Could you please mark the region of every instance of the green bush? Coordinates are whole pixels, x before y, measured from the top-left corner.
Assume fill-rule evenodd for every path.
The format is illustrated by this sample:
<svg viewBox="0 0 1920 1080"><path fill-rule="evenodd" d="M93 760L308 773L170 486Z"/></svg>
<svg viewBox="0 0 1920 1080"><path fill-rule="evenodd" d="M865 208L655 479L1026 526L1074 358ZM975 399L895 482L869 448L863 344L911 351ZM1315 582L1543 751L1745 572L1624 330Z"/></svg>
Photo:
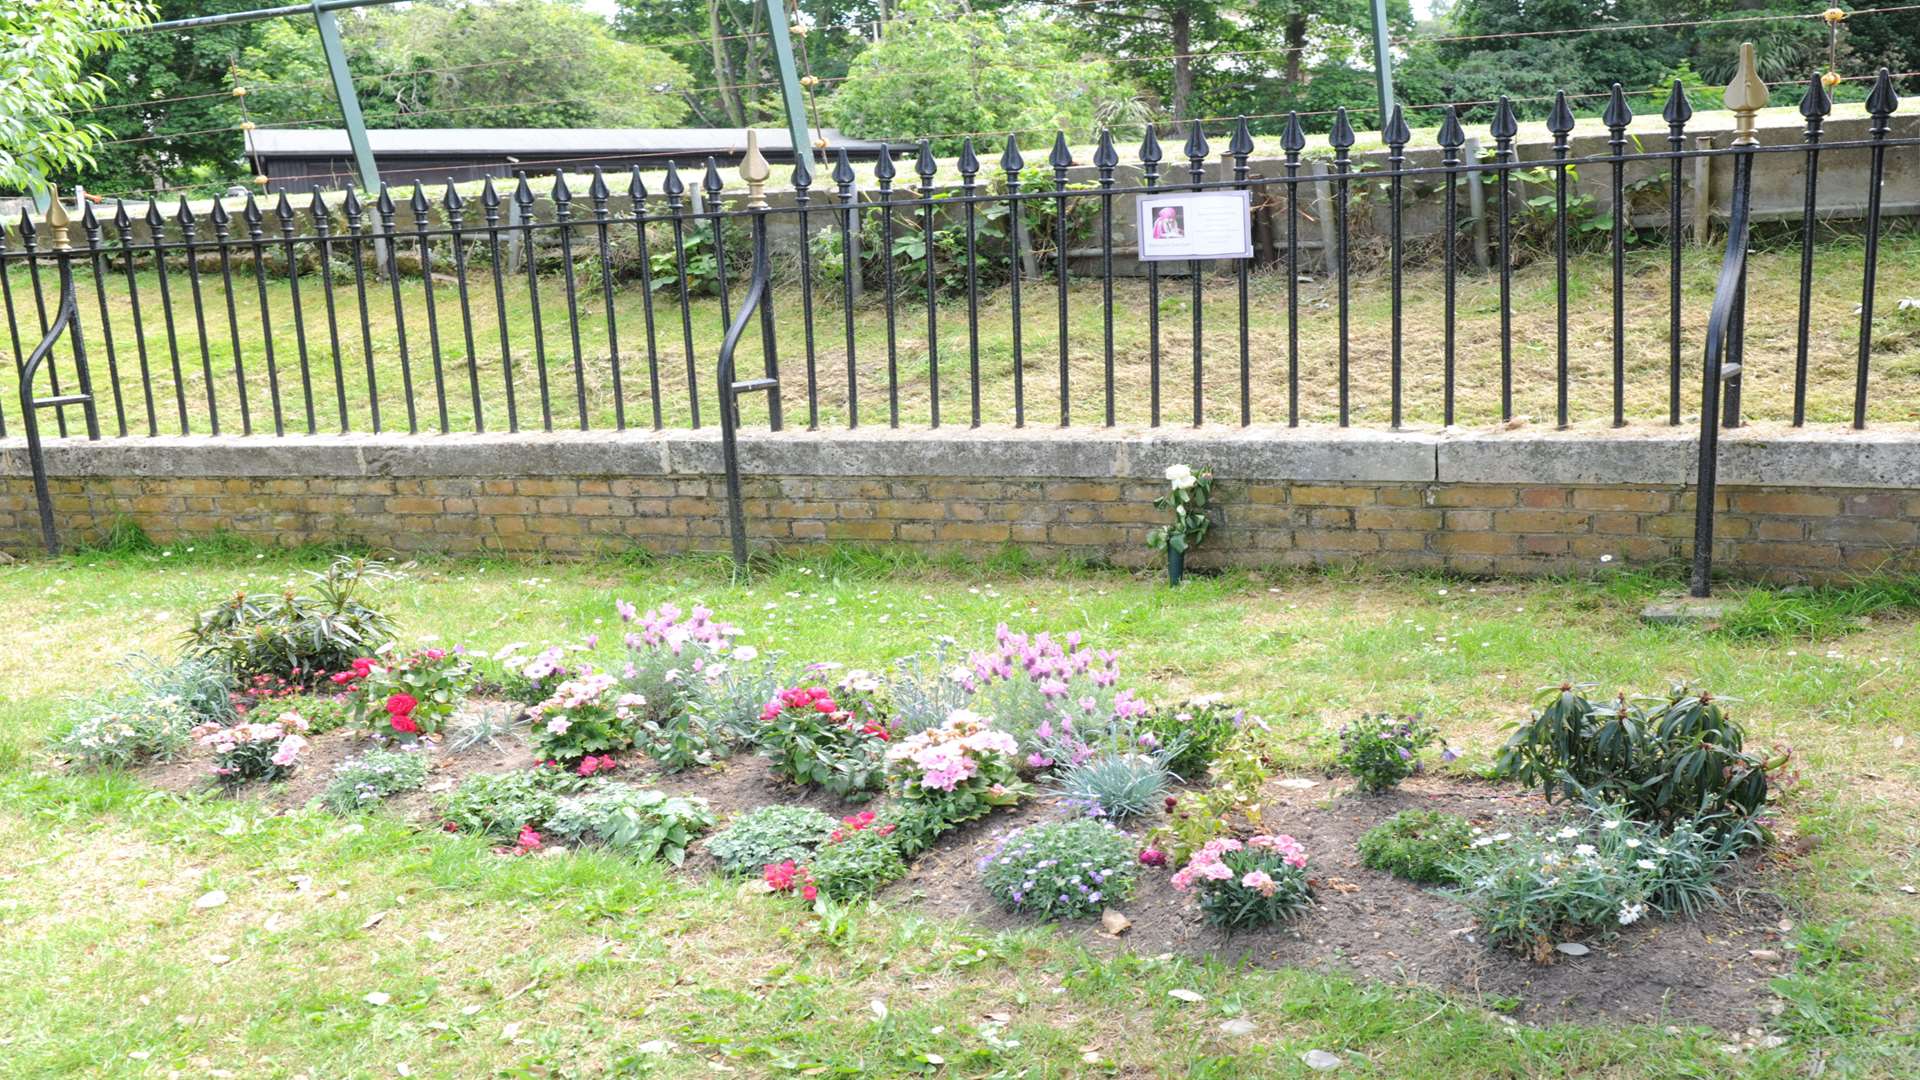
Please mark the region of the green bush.
<svg viewBox="0 0 1920 1080"><path fill-rule="evenodd" d="M688 845L715 822L705 801L623 786L609 786L561 798L545 822L543 832L571 844L597 844L642 860L662 858L676 866L683 863Z"/></svg>
<svg viewBox="0 0 1920 1080"><path fill-rule="evenodd" d="M542 827L557 811L561 798L605 787L604 780L582 777L561 768L544 766L498 774L477 774L469 777L441 801L441 812L446 822L455 830L510 841L516 838L523 826Z"/></svg>
<svg viewBox="0 0 1920 1080"><path fill-rule="evenodd" d="M875 828L866 828L844 833L840 839L820 847L805 865L821 894L833 900L848 901L872 896L887 884L903 876L907 868L899 848L890 836Z"/></svg>
<svg viewBox="0 0 1920 1080"><path fill-rule="evenodd" d="M1520 952L1543 962L1553 959L1554 946L1578 936L1630 926L1650 914L1692 917L1720 900L1714 876L1735 858L1748 837L1733 831L1716 832L1682 819L1666 834L1657 826L1632 819L1621 806L1599 806L1586 811L1583 819L1560 827L1540 826L1529 830L1476 833L1454 871L1463 884L1459 894L1487 943Z"/></svg>
<svg viewBox="0 0 1920 1080"><path fill-rule="evenodd" d="M1179 708L1157 710L1140 720L1139 728L1143 733L1152 735L1168 753L1166 767L1182 780L1191 781L1204 777L1215 756L1232 738L1245 718L1245 711L1225 704L1212 695L1196 698Z"/></svg>
<svg viewBox="0 0 1920 1080"><path fill-rule="evenodd" d="M369 655L393 636L390 618L361 599L369 581L399 578L400 572L376 561L341 556L325 572L310 572L312 594L289 589L276 596L260 597L241 592L199 615L188 634L187 655L220 663L240 681L264 673L308 686L331 674L349 669L354 658Z"/></svg>
<svg viewBox="0 0 1920 1080"><path fill-rule="evenodd" d="M129 699L90 707L74 719L52 742L53 751L68 762L87 768L123 768L150 760L168 760L184 750L199 719L177 699L168 696L148 699Z"/></svg>
<svg viewBox="0 0 1920 1080"><path fill-rule="evenodd" d="M344 814L373 805L390 796L422 787L426 781L430 764L426 755L418 751L376 748L335 767L335 776L320 798L328 809Z"/></svg>
<svg viewBox="0 0 1920 1080"><path fill-rule="evenodd" d="M1133 839L1112 826L1094 819L1080 818L1013 830L983 863L985 889L1007 909L1050 921L1088 917L1129 898L1138 866Z"/></svg>
<svg viewBox="0 0 1920 1080"><path fill-rule="evenodd" d="M1336 764L1352 773L1361 792L1376 793L1391 790L1402 780L1421 771L1420 753L1439 739L1436 731L1417 716L1399 718L1382 714L1364 716L1355 724L1342 727L1340 733L1341 747Z"/></svg>
<svg viewBox="0 0 1920 1080"><path fill-rule="evenodd" d="M819 846L827 841L838 826L832 817L811 808L788 805L771 805L758 808L736 818L707 842L707 849L728 873L757 874L767 865L789 860L804 864Z"/></svg>
<svg viewBox="0 0 1920 1080"><path fill-rule="evenodd" d="M1435 884L1456 884L1455 869L1472 838L1472 827L1465 818L1437 811L1407 810L1396 814L1363 834L1357 845L1363 865L1416 882Z"/></svg>
<svg viewBox="0 0 1920 1080"><path fill-rule="evenodd" d="M1501 775L1541 788L1549 799L1574 798L1624 805L1635 819L1670 827L1685 820L1709 823L1714 829L1740 829L1767 803L1770 773L1783 768L1789 756L1784 750L1770 757L1745 751L1743 730L1710 694L1676 687L1668 697L1645 704L1622 696L1597 706L1583 694L1586 688L1565 684L1541 691L1542 706L1509 738L1495 766Z"/></svg>

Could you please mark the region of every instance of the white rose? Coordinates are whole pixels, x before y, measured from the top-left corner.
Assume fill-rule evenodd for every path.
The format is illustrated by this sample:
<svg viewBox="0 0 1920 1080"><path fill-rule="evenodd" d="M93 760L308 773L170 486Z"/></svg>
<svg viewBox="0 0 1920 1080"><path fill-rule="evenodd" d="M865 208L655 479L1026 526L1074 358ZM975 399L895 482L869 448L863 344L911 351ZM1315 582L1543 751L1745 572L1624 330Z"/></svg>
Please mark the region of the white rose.
<svg viewBox="0 0 1920 1080"><path fill-rule="evenodd" d="M1164 476L1175 490L1185 490L1195 486L1196 478L1190 467L1183 464L1177 464L1168 467Z"/></svg>

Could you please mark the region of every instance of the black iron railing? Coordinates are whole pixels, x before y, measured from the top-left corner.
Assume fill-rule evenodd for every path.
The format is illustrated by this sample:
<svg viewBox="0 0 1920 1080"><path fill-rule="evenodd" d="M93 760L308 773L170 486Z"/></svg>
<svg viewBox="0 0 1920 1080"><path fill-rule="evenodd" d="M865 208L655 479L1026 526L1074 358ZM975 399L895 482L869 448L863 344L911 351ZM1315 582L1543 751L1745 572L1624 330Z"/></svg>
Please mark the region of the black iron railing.
<svg viewBox="0 0 1920 1080"><path fill-rule="evenodd" d="M966 142L950 171L922 144L906 186L890 156L879 159L866 190L844 159L818 185L804 173L768 207L742 208L712 163L692 188L679 170L630 176L622 196L597 172L582 196L561 177L540 195L524 176L513 191L379 192L370 208L355 194L240 206L86 209L83 245L49 250L31 217L0 231L0 280L17 357L50 327L42 277L69 260L97 315L71 342L105 356L111 434L692 427L711 421L702 387L761 255L769 265L763 303L801 361L789 384L809 426L869 424L882 395L887 425L969 423L1225 423L1452 424L1551 415L1554 423L1683 420L1688 233L1725 225L1701 210L1723 190L1686 192L1713 162L1747 155L1805 169L1797 311L1771 303L1764 314L1794 340L1790 420L1808 423L1810 368L1819 351L1815 248L1828 223L1847 217L1865 241L1849 422L1866 425L1871 399L1875 298L1889 167L1907 184L1920 138L1892 133L1898 100L1884 72L1868 101L1864 138L1831 138L1825 87L1809 84L1800 139L1738 149L1690 142L1691 107L1678 87L1664 105L1665 147L1635 137L1628 94L1615 94L1603 111L1604 141L1581 135L1563 99L1552 111L1544 156L1523 158L1512 108L1499 106L1480 152L1450 109L1431 149L1415 147L1402 117L1389 118L1382 154L1365 153L1342 115L1324 152L1310 154L1298 121L1287 124L1277 160L1259 161L1245 124L1237 125L1221 159L1197 125L1187 132L1177 167L1148 131L1130 168L1105 136L1083 170L1062 138L1037 167L1010 137L994 169ZM1248 190L1265 244L1251 259L1139 265L1128 208L1142 194ZM1865 160L1844 182L1820 173L1839 154ZM1461 213L1471 191L1489 183L1487 221ZM1651 273L1665 276L1664 314L1640 296ZM1487 270L1464 257L1476 228L1487 230ZM1585 324L1586 309L1611 302L1611 318ZM1822 211L1821 194L1865 205Z"/></svg>

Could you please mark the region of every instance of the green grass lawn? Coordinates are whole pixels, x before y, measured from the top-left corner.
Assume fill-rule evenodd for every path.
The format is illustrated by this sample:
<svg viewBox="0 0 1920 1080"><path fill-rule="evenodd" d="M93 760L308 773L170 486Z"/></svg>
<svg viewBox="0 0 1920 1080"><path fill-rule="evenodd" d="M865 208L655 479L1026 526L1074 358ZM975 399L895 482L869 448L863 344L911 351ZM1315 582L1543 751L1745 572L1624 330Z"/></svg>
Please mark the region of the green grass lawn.
<svg viewBox="0 0 1920 1080"><path fill-rule="evenodd" d="M1723 1033L1653 1026L1516 1026L1483 1003L1320 972L1252 969L1127 954L1103 957L1045 929L996 934L879 905L827 924L792 905L735 896L734 886L597 854L509 860L471 838L413 831L391 816L274 811L258 801L166 795L123 775L71 775L52 768L42 745L72 699L112 684L114 660L130 652L171 653L197 607L237 588L274 588L322 558L204 546L0 566L0 842L0 1075L531 1076L715 1075L1196 1076L1309 1075L1300 1055L1315 1048L1347 1055L1340 1075L1541 1077L1914 1076L1920 1069L1920 895L1920 715L1920 637L1910 584L1796 595L1750 591L1723 629L1652 628L1635 617L1645 599L1677 582L1625 574L1600 581L1483 583L1415 576L1228 574L1171 591L1145 577L1071 567L974 569L856 554L778 566L743 584L706 559L639 565L433 561L382 593L409 641L431 636L487 649L614 626L610 600L704 602L745 627L748 641L802 656L876 667L949 633L964 645L988 642L996 622L1065 631L1123 650L1126 680L1158 697L1225 689L1276 724L1282 765L1319 768L1332 759L1334 727L1363 710L1421 710L1466 754L1456 769L1482 767L1536 685L1569 677L1647 691L1689 677L1733 698L1755 741L1792 743L1803 777L1784 806L1810 847L1780 878L1794 912L1795 970L1776 982L1780 1047L1728 1055ZM202 909L194 900L218 888L229 902ZM1251 1020L1252 1034L1222 1033L1230 1018Z"/></svg>
<svg viewBox="0 0 1920 1080"><path fill-rule="evenodd" d="M469 307L463 312L445 243L438 243L432 292L416 272L393 284L368 276L364 309L342 249L330 298L318 273L301 276L297 310L287 278L268 276L265 317L250 263L236 262L231 321L217 261L204 255L199 313L184 265L167 273L175 337L170 346L159 278L140 261L138 334L124 274L110 272L106 297L121 399L117 409L91 270L80 273L81 316L106 430L148 433L148 403L140 376L143 346L157 431L206 433L217 410L223 432L242 430L241 384L254 431L273 431L276 382L286 430L340 431L342 394L349 428L370 431L375 400L384 430L438 430L443 406L452 431L474 430L476 397L487 430L507 429L510 393L520 429L612 428L617 419L606 297L596 282L582 277L571 314L563 277L540 277L536 305L525 273L505 275L496 294L483 246L470 255ZM903 425L929 424L936 395L943 424L969 422L971 349L965 302L943 302L930 335L926 310L902 284L890 337L884 291L876 281L854 311L852 358L861 425L886 424L893 392ZM715 365L726 323L717 297L695 297L684 316L672 290L656 292L650 369L644 290L627 279L612 294L626 424L640 427L690 424L689 355L705 423L714 424ZM1074 424L1104 421L1106 313L1113 314L1115 419L1143 425L1153 418L1151 304L1144 279L1118 280L1110 310L1094 274L1070 275L1066 371ZM1808 420L1817 424L1851 421L1864 247L1857 236L1826 237L1816 250L1809 330ZM1800 270L1798 242L1758 244L1750 262L1744 414L1753 421L1791 420ZM1920 307L1901 308L1901 298L1920 297L1920 238L1896 230L1880 246L1868 419L1875 427L1920 422ZM1671 362L1666 250L1657 244L1627 253L1623 298L1627 418L1638 423L1666 422ZM1572 422L1608 424L1612 414L1611 258L1577 253L1570 259L1568 359ZM1557 283L1552 259L1539 252L1512 277L1513 413L1542 424L1555 421ZM1501 420L1500 299L1497 277L1467 266L1457 274L1456 422L1480 426ZM1402 292L1404 419L1415 425L1444 419L1444 289L1432 260L1408 269ZM1379 268L1354 274L1350 298L1352 423L1380 428L1390 421L1391 294L1388 274ZM1247 309L1251 415L1257 423L1285 423L1288 416L1288 294L1284 268L1252 274ZM1337 288L1315 276L1299 284L1299 379L1302 422L1333 423L1339 416ZM1029 281L1021 294L1019 366L1027 424L1059 423L1062 355L1054 283ZM1204 287L1201 396L1206 423L1239 424L1239 308L1234 278L1220 274ZM1194 316L1187 278L1167 276L1159 296L1160 417L1168 426L1193 423ZM983 291L979 316L980 414L987 425L1016 421L1012 297L1005 286ZM835 287L815 290L813 356L819 423L838 428L850 420L847 326ZM1681 414L1696 414L1702 338L1721 258L1719 247L1687 247L1682 271ZM800 285L789 272L774 294L787 422L806 423L808 359ZM31 281L16 260L7 277L26 349L39 335ZM0 370L0 410L17 422L17 391L11 369ZM739 370L759 373L759 335L746 335ZM737 305L744 290L738 241L731 253ZM1386 253L1376 237L1360 255L1378 268ZM764 423L764 402L743 405L749 423ZM72 360L57 352L56 367L71 389ZM668 242L665 228L653 228L655 251Z"/></svg>

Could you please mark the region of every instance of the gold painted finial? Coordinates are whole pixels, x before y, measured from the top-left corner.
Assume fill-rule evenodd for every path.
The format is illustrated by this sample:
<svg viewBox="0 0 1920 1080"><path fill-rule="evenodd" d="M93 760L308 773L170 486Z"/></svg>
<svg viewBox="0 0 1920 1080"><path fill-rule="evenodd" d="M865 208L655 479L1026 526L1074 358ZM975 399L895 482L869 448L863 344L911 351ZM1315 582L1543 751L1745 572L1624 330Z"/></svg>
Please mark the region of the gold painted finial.
<svg viewBox="0 0 1920 1080"><path fill-rule="evenodd" d="M64 250L69 247L68 234L71 218L60 197L59 191L56 185L49 185L49 202L44 221L49 230L52 245L55 249Z"/></svg>
<svg viewBox="0 0 1920 1080"><path fill-rule="evenodd" d="M748 209L765 209L769 206L765 196L765 187L771 172L769 164L760 152L756 130L749 128L747 132L747 147L740 166L740 175L749 188Z"/></svg>
<svg viewBox="0 0 1920 1080"><path fill-rule="evenodd" d="M1724 105L1734 113L1735 127L1733 145L1753 145L1758 142L1756 132L1756 113L1769 102L1767 85L1758 75L1755 45L1750 42L1741 44L1737 69L1725 92Z"/></svg>

